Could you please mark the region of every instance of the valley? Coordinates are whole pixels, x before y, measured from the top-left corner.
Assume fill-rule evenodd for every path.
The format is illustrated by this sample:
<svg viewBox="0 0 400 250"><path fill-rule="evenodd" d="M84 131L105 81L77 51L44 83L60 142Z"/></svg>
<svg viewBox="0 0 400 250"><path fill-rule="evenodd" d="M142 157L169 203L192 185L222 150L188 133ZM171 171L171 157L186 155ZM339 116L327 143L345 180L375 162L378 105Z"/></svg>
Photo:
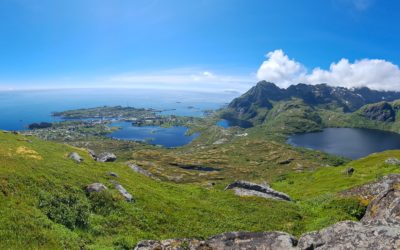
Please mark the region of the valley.
<svg viewBox="0 0 400 250"><path fill-rule="evenodd" d="M378 194L366 196L352 190L369 183L382 180L387 175L399 173L400 151L396 150L373 154L364 158L353 160L317 151L289 145L286 141L290 135L321 130L328 127L344 127L371 128L398 132L397 106L396 93L384 93L388 101L368 104L348 101L347 108L340 102L326 97L316 103L310 102L312 95L322 95L313 89L303 95L309 98L275 96L270 100L260 96L258 88L275 88L269 83L260 82L252 90L230 103L227 107L209 113L203 117L164 116L157 114L157 127L162 120L165 127L186 126L189 134L200 134L187 145L169 148L150 144L145 141L117 140L107 136L120 128L113 126L114 121L132 122L155 111L116 107L102 107L56 113L69 119L18 133L0 132L0 155L2 162L0 174L1 222L0 230L9 232L0 235L0 248L11 246L18 248L27 244L42 248L76 248L93 249L102 248L133 249L141 240L152 239L156 240L190 238L201 240L223 233L239 231L256 232L284 231L299 238L314 230L320 230L345 220L358 221L363 217L369 204ZM92 156L96 154L115 154L116 158L109 162L100 162ZM220 119L227 119L231 126L219 126ZM87 191L90 184L101 188L97 191ZM79 161L70 158L71 153L77 153ZM282 200L271 198L271 194L286 198ZM132 195L132 200L125 200L126 194ZM16 237L16 231L27 232ZM269 90L261 96L268 96Z"/></svg>

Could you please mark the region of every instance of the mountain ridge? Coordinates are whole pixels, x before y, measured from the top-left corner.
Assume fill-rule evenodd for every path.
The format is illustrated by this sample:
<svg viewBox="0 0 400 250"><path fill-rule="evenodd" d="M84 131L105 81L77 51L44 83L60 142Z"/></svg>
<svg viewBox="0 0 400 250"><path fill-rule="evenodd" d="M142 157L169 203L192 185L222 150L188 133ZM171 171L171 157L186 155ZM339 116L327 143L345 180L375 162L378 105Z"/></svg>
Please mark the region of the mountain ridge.
<svg viewBox="0 0 400 250"><path fill-rule="evenodd" d="M345 126L354 127L383 128L387 122L395 122L398 108L396 100L400 99L400 92L392 91L384 91L372 90L366 87L350 89L342 87L333 87L326 84L310 85L301 83L284 88L280 88L273 83L264 81L260 81L253 87L241 96L234 99L221 113L221 117L231 121L235 124L249 123L247 127L263 124L276 132L278 127L287 132L284 133L292 133L312 131L318 130L328 126L338 127ZM334 123L329 115L333 115L340 116L341 120L347 120L346 124ZM354 118L357 122L358 126L353 126L350 121ZM376 121L382 123L372 125L371 121ZM286 126L289 122L290 126ZM393 130L390 128L385 130Z"/></svg>
<svg viewBox="0 0 400 250"><path fill-rule="evenodd" d="M280 88L272 82L263 81L259 81L255 86L241 96L233 100L227 107L236 108L244 106L249 103L258 105L261 107L271 107L270 101L279 101L292 98L298 98L303 99L305 103L314 105L334 103L343 108L345 112L352 112L360 108L364 105L374 103L381 101L393 101L400 98L400 92L394 91L384 91L374 90L364 87L351 89L343 87L334 87L324 83L315 85L312 85L301 83L295 85L291 85L287 88Z"/></svg>

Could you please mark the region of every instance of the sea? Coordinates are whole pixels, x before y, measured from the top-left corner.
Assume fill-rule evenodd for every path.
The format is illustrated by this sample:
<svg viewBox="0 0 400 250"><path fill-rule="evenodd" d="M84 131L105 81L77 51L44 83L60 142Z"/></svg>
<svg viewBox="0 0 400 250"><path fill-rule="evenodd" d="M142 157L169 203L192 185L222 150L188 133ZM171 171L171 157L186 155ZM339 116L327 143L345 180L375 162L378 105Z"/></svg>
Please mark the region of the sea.
<svg viewBox="0 0 400 250"><path fill-rule="evenodd" d="M0 91L0 129L5 130L27 130L28 125L35 122L54 122L61 121L61 118L51 116L53 112L73 109L97 107L102 106L128 106L138 108L153 108L159 110L164 110L162 114L171 114L183 116L189 116L200 117L204 116L204 110L213 110L221 108L240 94L235 92L204 92L169 90L119 89L58 89L56 90L30 90ZM171 128L172 130L167 130L158 127L150 128L136 129L124 124L121 131L111 136L118 139L149 140L148 135L153 134L149 141L163 142L164 146L179 146L190 141L194 136L185 137L186 129L182 128ZM182 138L178 144L171 143L174 139L174 133L170 133L173 130ZM169 140L165 139L168 134L172 138ZM158 134L161 138L156 138Z"/></svg>

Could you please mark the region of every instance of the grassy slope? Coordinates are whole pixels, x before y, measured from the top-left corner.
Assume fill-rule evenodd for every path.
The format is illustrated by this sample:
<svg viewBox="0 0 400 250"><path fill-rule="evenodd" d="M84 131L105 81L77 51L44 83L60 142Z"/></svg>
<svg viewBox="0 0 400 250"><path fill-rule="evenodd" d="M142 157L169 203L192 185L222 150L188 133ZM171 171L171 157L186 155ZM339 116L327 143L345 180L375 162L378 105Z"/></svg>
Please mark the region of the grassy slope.
<svg viewBox="0 0 400 250"><path fill-rule="evenodd" d="M191 236L204 237L227 231L238 230L264 231L269 230L283 230L298 234L305 230L296 204L251 198L245 199L238 198L231 193L217 190L208 190L194 185L180 185L154 181L131 171L128 167L117 163L97 163L91 160L85 152L65 145L42 141L28 136L29 142L24 136L0 133L0 248L19 248L27 246L53 249L62 247L77 248L82 245L94 248L118 247L132 247L139 239L150 238L191 237ZM88 228L69 229L48 219L38 207L39 197L72 193L95 208L97 203L86 196L83 187L94 182L102 182L110 188L110 194L113 198L111 211L101 212L91 211ZM111 170L121 175L117 180L138 200L133 204L127 203L119 198L119 194L113 189L107 174ZM70 151L77 151L86 158L84 163L76 164L66 157Z"/></svg>
<svg viewBox="0 0 400 250"><path fill-rule="evenodd" d="M313 172L293 173L287 175L284 180L272 184L272 186L282 191L290 194L297 199L303 199L307 197L339 192L352 187L371 181L388 174L393 173L400 173L400 167L386 164L385 161L387 158L394 157L400 158L400 151L396 150L391 150L380 153L373 154L367 157L352 161L343 166L335 167L321 168ZM350 167L356 169L352 176L348 176L343 172Z"/></svg>
<svg viewBox="0 0 400 250"><path fill-rule="evenodd" d="M87 247L95 249L118 248L132 248L139 239L155 239L177 237L206 237L219 233L238 230L255 231L281 230L298 235L307 231L315 230L344 219L355 219L359 210L358 204L351 200L344 200L335 195L336 191L372 180L381 175L392 172L399 172L398 168L386 166L382 162L389 156L400 156L400 151L391 151L365 159L350 163L356 170L354 177L347 177L341 171L347 166L323 168L314 172L286 174L281 180L273 183L273 187L294 197L298 201L293 203L268 200L257 198L238 198L230 192L224 192L220 186L208 189L195 185L158 182L132 172L128 167L119 163L96 163L84 151L65 145L42 141L34 138L0 132L0 249L29 247L46 249ZM44 197L63 197L72 195L91 207L87 226L83 227L68 228L59 223L55 223L47 217L44 210L38 207ZM109 170L120 174L116 180L135 196L136 202L132 204L124 201L110 183ZM104 183L109 189L104 197L87 196L84 190L85 185L96 182ZM86 160L78 165L66 157L70 151L78 151ZM77 207L66 208L62 217L69 217L68 212L74 212Z"/></svg>

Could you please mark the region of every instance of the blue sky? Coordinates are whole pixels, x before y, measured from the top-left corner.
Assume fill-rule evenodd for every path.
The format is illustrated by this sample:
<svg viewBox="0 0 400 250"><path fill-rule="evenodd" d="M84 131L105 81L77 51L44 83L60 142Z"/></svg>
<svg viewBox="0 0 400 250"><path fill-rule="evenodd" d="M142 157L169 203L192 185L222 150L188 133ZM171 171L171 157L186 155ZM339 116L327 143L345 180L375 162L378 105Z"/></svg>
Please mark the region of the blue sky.
<svg viewBox="0 0 400 250"><path fill-rule="evenodd" d="M400 62L400 2L395 0L283 0L277 1L265 0L70 0L0 0L0 88L109 87L134 87L220 89L244 90L260 79L272 80L283 87L298 81L313 83L330 80L333 84L347 86L366 86L385 89L400 89L400 72L398 66ZM363 76L365 71L373 70L374 76ZM385 76L381 83L377 81L377 76Z"/></svg>

